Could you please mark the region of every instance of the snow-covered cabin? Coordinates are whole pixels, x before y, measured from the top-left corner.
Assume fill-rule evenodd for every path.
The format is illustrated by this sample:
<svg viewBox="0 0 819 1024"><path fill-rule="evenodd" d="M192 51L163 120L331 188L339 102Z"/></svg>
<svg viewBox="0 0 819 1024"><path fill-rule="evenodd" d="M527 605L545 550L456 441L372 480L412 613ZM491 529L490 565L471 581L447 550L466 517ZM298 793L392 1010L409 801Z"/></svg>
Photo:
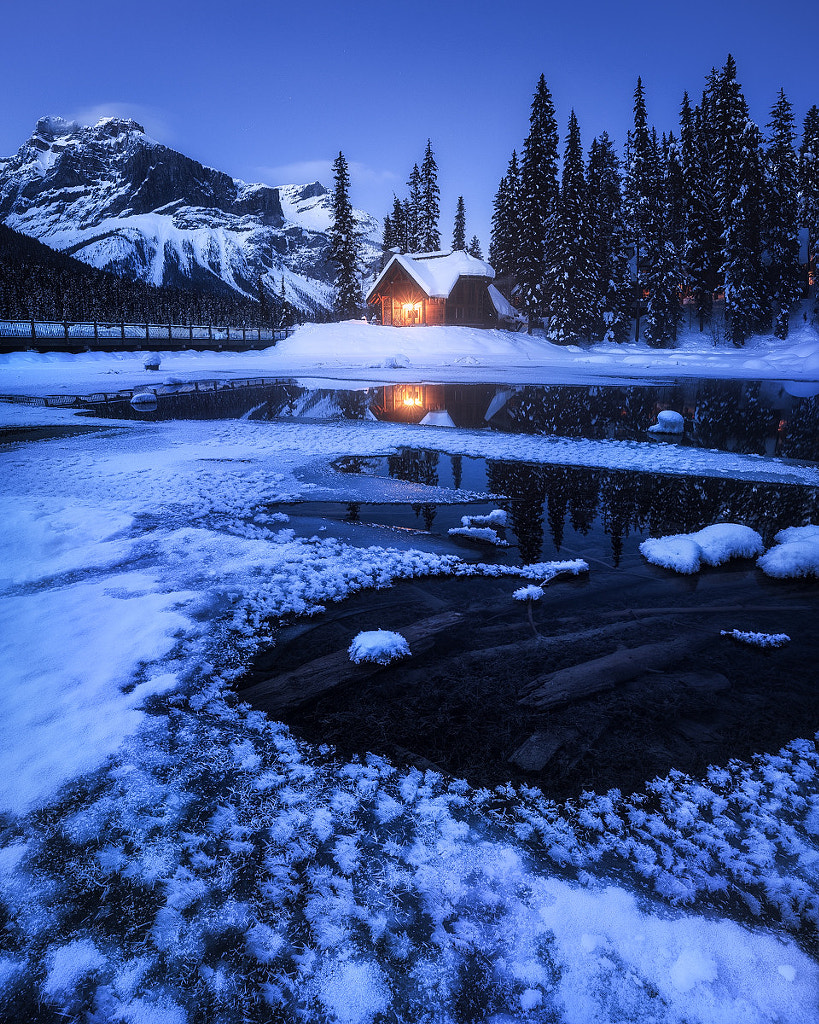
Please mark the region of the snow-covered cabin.
<svg viewBox="0 0 819 1024"><path fill-rule="evenodd" d="M382 324L399 327L426 325L456 325L477 327L516 326L517 313L492 284L495 274L492 266L462 250L407 254L394 254L369 291L367 301L370 306L380 306Z"/></svg>

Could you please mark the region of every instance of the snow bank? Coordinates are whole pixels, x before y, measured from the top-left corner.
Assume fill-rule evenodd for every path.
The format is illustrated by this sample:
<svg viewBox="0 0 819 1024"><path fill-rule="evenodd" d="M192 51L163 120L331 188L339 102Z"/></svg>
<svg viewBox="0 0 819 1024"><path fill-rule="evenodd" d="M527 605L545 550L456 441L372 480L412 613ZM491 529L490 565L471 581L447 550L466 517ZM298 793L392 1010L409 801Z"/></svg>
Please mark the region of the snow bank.
<svg viewBox="0 0 819 1024"><path fill-rule="evenodd" d="M410 656L410 649L407 641L402 635L396 632L379 629L372 631L361 631L353 640L348 650L351 661L357 664L364 662L370 662L382 665L386 665L396 660Z"/></svg>
<svg viewBox="0 0 819 1024"><path fill-rule="evenodd" d="M780 578L805 577L819 577L819 525L809 525L802 527L792 527L779 532L775 537L776 545L758 559L757 564L769 576Z"/></svg>
<svg viewBox="0 0 819 1024"><path fill-rule="evenodd" d="M685 574L697 573L702 565L718 566L733 558L750 558L759 554L765 549L761 536L751 528L742 525L725 523L711 525L691 534L683 534L647 539L640 544L640 551L649 562Z"/></svg>

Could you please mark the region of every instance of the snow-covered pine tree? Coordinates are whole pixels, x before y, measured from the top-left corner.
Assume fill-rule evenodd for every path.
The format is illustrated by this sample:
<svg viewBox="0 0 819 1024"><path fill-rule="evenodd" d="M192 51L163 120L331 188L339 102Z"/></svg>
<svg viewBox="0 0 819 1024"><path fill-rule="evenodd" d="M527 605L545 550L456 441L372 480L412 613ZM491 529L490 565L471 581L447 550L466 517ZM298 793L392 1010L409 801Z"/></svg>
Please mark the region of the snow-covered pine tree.
<svg viewBox="0 0 819 1024"><path fill-rule="evenodd" d="M767 298L762 259L762 221L764 206L764 179L759 128L750 120L747 104L736 78L736 65L730 54L714 85L714 136L717 196L722 229L722 275L725 293L725 316L729 335L735 346L742 346L749 335L761 326L766 316Z"/></svg>
<svg viewBox="0 0 819 1024"><path fill-rule="evenodd" d="M819 107L813 105L808 111L803 124L803 135L799 153L798 178L798 204L800 226L806 229L808 234L808 273L812 270L815 282L819 265ZM819 286L815 285L815 294L819 294Z"/></svg>
<svg viewBox="0 0 819 1024"><path fill-rule="evenodd" d="M788 335L790 311L801 295L799 255L798 200L798 164L794 145L795 133L792 106L781 89L778 98L771 110L770 137L766 153L766 199L764 241L769 263L768 272L775 336L784 340Z"/></svg>
<svg viewBox="0 0 819 1024"><path fill-rule="evenodd" d="M681 278L681 253L684 237L683 222L682 174L676 142L672 134L671 138L663 137L662 158L657 163L662 169L662 181L658 198L655 233L649 247L645 282L648 293L645 332L646 341L653 347L671 347L676 341L678 327L682 314L680 299ZM656 151L656 133L652 142Z"/></svg>
<svg viewBox="0 0 819 1024"><path fill-rule="evenodd" d="M520 236L519 223L519 209L521 184L517 153L513 151L506 174L500 183L494 202L489 259L498 276L516 276Z"/></svg>
<svg viewBox="0 0 819 1024"><path fill-rule="evenodd" d="M684 286L690 294L701 332L712 314L715 277L716 254L712 191L709 184L707 141L702 130L700 109L692 110L687 91L682 100L680 119L680 159L682 179L683 211L685 237L681 260Z"/></svg>
<svg viewBox="0 0 819 1024"><path fill-rule="evenodd" d="M477 235L474 233L467 247L467 253L477 259L483 259L480 241Z"/></svg>
<svg viewBox="0 0 819 1024"><path fill-rule="evenodd" d="M630 241L634 251L635 269L635 341L639 341L643 295L647 288L646 273L653 246L656 242L659 192L657 151L648 127L644 90L639 76L634 96L634 127L628 136L628 151L624 190L624 213Z"/></svg>
<svg viewBox="0 0 819 1024"><path fill-rule="evenodd" d="M546 242L550 221L558 193L557 163L559 138L553 100L541 74L533 100L530 117L530 130L524 144L521 174L519 237L517 263L517 274L524 308L528 317L528 329L531 334L534 320L543 314L552 298L544 293L544 263Z"/></svg>
<svg viewBox="0 0 819 1024"><path fill-rule="evenodd" d="M408 252L407 241L407 230L404 204L394 195L392 213L390 217L392 232L393 243L390 248L396 248L402 253Z"/></svg>
<svg viewBox="0 0 819 1024"><path fill-rule="evenodd" d="M421 238L421 222L423 201L422 182L421 173L416 162L413 167L408 182L408 197L404 202L404 219L405 223L407 252L418 252L424 248Z"/></svg>
<svg viewBox="0 0 819 1024"><path fill-rule="evenodd" d="M629 332L632 289L629 265L629 250L622 213L621 185L618 159L612 141L606 132L593 141L590 149L587 174L587 204L593 266L593 299L594 309L592 336L600 340L625 341Z"/></svg>
<svg viewBox="0 0 819 1024"><path fill-rule="evenodd" d="M564 155L561 189L551 221L546 250L544 283L550 300L548 331L550 339L557 344L571 344L590 336L595 317L593 285L594 276L593 261L586 196L585 172L579 127L574 111L571 111Z"/></svg>
<svg viewBox="0 0 819 1024"><path fill-rule="evenodd" d="M430 140L428 140L424 158L421 169L421 203L419 211L419 238L421 248L425 251L436 251L440 249L439 213L440 201L440 191L437 179L437 166L433 153Z"/></svg>
<svg viewBox="0 0 819 1024"><path fill-rule="evenodd" d="M363 300L360 281L359 254L360 238L349 197L350 180L347 163L342 152L333 163L334 185L332 204L332 221L328 232L330 241L328 259L336 265L334 311L339 319L349 319L359 315L363 305Z"/></svg>
<svg viewBox="0 0 819 1024"><path fill-rule="evenodd" d="M459 196L458 198L454 223L452 243L452 250L457 251L466 250L466 233L465 206L463 196Z"/></svg>

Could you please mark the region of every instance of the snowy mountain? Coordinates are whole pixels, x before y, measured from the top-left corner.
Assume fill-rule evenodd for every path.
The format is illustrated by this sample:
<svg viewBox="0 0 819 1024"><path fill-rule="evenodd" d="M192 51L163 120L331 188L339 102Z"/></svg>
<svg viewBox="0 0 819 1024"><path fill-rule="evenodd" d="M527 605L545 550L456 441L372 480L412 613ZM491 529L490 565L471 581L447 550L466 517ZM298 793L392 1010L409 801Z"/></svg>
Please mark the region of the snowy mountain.
<svg viewBox="0 0 819 1024"><path fill-rule="evenodd" d="M320 183L274 187L262 184L249 184L200 163L151 139L136 121L105 117L90 128L52 116L39 119L33 134L14 156L0 160L0 222L94 266L159 285L176 285L257 295L259 277L270 292L280 293L283 280L287 299L307 312L329 308L332 301L333 268L327 261L331 193ZM381 257L379 221L365 212L355 211L363 237L363 261L370 273Z"/></svg>

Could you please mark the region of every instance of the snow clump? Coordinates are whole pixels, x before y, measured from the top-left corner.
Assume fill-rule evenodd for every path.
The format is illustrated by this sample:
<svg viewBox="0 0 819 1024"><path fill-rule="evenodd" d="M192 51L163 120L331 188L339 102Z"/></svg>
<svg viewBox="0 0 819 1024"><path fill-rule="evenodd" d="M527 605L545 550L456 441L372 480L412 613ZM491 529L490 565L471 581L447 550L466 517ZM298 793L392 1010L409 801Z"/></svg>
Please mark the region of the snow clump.
<svg viewBox="0 0 819 1024"><path fill-rule="evenodd" d="M732 558L747 558L759 555L765 550L761 535L751 528L737 524L723 523L708 526L692 534L680 534L648 539L640 543L640 552L650 562L683 574L692 574L698 571L702 565L718 566Z"/></svg>
<svg viewBox="0 0 819 1024"><path fill-rule="evenodd" d="M792 527L781 531L775 535L776 546L759 558L757 564L767 575L779 578L806 577L810 576L819 577L819 525L808 525L803 527Z"/></svg>
<svg viewBox="0 0 819 1024"><path fill-rule="evenodd" d="M495 509L486 515L466 515L461 517L461 522L463 527L480 527L489 526L506 527L507 523L507 514L506 510L500 509Z"/></svg>
<svg viewBox="0 0 819 1024"><path fill-rule="evenodd" d="M514 591L512 596L516 600L522 601L527 600L538 600L543 597L544 591L541 587L529 584Z"/></svg>
<svg viewBox="0 0 819 1024"><path fill-rule="evenodd" d="M386 665L393 661L410 655L410 649L407 641L400 633L380 629L371 631L362 631L353 640L348 650L350 660L356 664L367 662Z"/></svg>
<svg viewBox="0 0 819 1024"><path fill-rule="evenodd" d="M776 634L769 634L757 632L742 631L738 629L721 630L721 635L725 636L729 636L736 640L750 645L762 647L779 647L783 646L791 640L790 636L784 633Z"/></svg>
<svg viewBox="0 0 819 1024"><path fill-rule="evenodd" d="M663 410L658 415L658 423L648 427L649 433L664 434L682 434L684 431L684 418L680 413L669 410Z"/></svg>

